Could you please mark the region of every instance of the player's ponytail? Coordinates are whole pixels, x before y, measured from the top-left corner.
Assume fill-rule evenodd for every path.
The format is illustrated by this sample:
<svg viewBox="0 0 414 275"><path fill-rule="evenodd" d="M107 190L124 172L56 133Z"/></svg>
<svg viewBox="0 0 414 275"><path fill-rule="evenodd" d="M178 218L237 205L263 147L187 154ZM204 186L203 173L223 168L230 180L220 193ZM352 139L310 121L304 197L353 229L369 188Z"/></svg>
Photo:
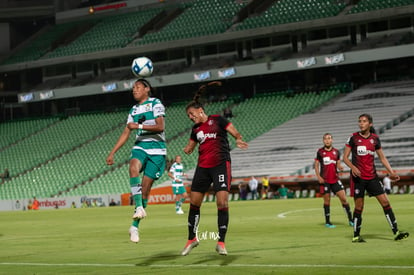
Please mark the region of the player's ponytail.
<svg viewBox="0 0 414 275"><path fill-rule="evenodd" d="M373 124L373 119L371 115L366 113L362 114L359 117L359 118L364 117L368 120L370 124ZM370 133L374 133L375 135L376 131L375 129L372 125L370 128Z"/></svg>
<svg viewBox="0 0 414 275"><path fill-rule="evenodd" d="M218 81L214 81L203 85L201 85L195 94L192 101L186 106L186 110L188 110L190 108L195 108L197 109L202 108L204 111L204 105L201 101L201 97L209 87L214 86L221 86L222 84L222 83Z"/></svg>

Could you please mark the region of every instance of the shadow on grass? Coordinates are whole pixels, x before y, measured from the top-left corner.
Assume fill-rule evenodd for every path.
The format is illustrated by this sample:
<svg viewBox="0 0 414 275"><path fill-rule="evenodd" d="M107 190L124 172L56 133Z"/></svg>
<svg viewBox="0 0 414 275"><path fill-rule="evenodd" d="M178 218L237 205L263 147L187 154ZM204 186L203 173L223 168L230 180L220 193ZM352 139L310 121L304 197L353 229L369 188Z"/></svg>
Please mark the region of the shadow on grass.
<svg viewBox="0 0 414 275"><path fill-rule="evenodd" d="M177 259L187 257L191 257L191 255L187 256L183 256L175 251L168 251L170 252L165 252L157 254L152 255L144 258L141 262L136 264L136 266L145 266L164 265L168 265L167 261L173 261ZM196 265L205 264L209 262L213 262L218 265L228 265L235 261L239 257L236 255L232 255L224 256L216 254L212 254L210 255L206 255L202 257L197 257L198 261L197 260L191 263L191 265ZM216 262L219 261L219 263Z"/></svg>
<svg viewBox="0 0 414 275"><path fill-rule="evenodd" d="M377 240L393 241L395 242L391 234L390 235L374 234L361 234L361 237L367 242L374 242ZM351 243L352 238L352 234L350 234L350 237L346 237Z"/></svg>
<svg viewBox="0 0 414 275"><path fill-rule="evenodd" d="M136 266L145 266L161 264L165 264L166 261L170 261L182 257L177 251L167 251L160 253L156 254L146 257L145 256L141 262L136 264Z"/></svg>
<svg viewBox="0 0 414 275"><path fill-rule="evenodd" d="M206 257L199 258L199 261L195 261L193 264L197 265L200 264L205 264L211 261L212 262L216 263L218 265L224 265L222 266L228 265L235 261L239 256L235 255L229 255L225 256L216 254L210 254L208 255L204 256ZM216 262L219 260L219 263Z"/></svg>

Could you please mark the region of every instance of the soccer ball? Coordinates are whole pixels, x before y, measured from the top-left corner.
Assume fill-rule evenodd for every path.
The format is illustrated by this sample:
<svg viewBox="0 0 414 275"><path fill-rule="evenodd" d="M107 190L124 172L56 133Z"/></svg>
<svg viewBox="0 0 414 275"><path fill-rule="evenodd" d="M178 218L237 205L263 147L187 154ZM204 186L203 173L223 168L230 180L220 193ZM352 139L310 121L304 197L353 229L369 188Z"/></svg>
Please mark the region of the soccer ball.
<svg viewBox="0 0 414 275"><path fill-rule="evenodd" d="M131 67L133 74L137 77L150 77L153 71L153 64L151 60L149 58L145 57L138 57L133 60Z"/></svg>

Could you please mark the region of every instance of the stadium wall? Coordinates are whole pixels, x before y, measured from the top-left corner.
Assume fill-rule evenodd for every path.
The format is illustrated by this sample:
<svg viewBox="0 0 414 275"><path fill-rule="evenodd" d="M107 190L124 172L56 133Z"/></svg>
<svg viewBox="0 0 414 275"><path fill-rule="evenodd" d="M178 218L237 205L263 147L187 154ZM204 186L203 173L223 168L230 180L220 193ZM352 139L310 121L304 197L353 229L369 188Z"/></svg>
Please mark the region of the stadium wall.
<svg viewBox="0 0 414 275"><path fill-rule="evenodd" d="M91 202L95 200L102 206L108 206L111 200L114 199L115 203L122 204L121 195L117 194L112 194L110 195L82 196L71 197L47 198L37 198L40 204L39 209L46 209L67 208L71 208L72 202L75 202L76 208L81 208L82 202L87 201ZM28 210L27 205L28 207L30 199L21 199L17 200L0 200L0 211L21 211Z"/></svg>
<svg viewBox="0 0 414 275"><path fill-rule="evenodd" d="M74 201L76 208L81 208L82 202L86 201L93 202L95 199L101 207L108 206L112 199L119 205L131 205L130 196L129 192L124 194L108 194L64 197L48 198L38 198L40 205L40 210L45 209L71 208ZM282 183L288 188L294 193L294 198L310 198L315 196L319 196L319 185L315 176L312 174L300 176L285 176L269 177L269 181L270 187L269 194L274 194ZM148 202L150 204L171 204L175 202L175 196L173 195L171 186L169 180L152 188ZM397 183L392 184L394 194L406 194L404 193L414 194L414 170L398 170L397 173L401 176L401 180ZM0 211L22 211L27 210L30 199L21 199L17 200L0 200ZM229 200L238 200L239 189L238 187L241 182L247 184L250 178L234 178L232 181ZM339 174L341 181L349 193L349 172L344 172ZM212 189L205 195L204 201L214 201L214 193ZM190 182L186 182L186 186L187 192L190 192ZM381 179L385 175L386 171L379 171ZM259 184L259 191L262 185ZM258 180L261 177L257 176Z"/></svg>

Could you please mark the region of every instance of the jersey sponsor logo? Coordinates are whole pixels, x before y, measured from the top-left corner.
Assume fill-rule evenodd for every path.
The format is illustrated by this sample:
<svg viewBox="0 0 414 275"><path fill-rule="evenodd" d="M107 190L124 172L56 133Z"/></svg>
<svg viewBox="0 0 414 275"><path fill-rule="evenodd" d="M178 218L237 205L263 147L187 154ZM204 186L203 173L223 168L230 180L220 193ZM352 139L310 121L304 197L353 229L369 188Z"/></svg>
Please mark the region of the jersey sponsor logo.
<svg viewBox="0 0 414 275"><path fill-rule="evenodd" d="M323 164L325 165L334 164L337 162L334 160L330 160L332 159L328 156L329 157L324 157L323 160Z"/></svg>
<svg viewBox="0 0 414 275"><path fill-rule="evenodd" d="M366 150L366 146L357 146L357 154L361 156L367 155L368 153L367 148Z"/></svg>
<svg viewBox="0 0 414 275"><path fill-rule="evenodd" d="M217 133L205 133L202 131L201 131L197 133L197 140L198 140L200 144L204 143L207 138L214 139L216 139Z"/></svg>
<svg viewBox="0 0 414 275"><path fill-rule="evenodd" d="M372 155L375 153L369 150L367 150L366 146L357 146L357 154L360 156Z"/></svg>

